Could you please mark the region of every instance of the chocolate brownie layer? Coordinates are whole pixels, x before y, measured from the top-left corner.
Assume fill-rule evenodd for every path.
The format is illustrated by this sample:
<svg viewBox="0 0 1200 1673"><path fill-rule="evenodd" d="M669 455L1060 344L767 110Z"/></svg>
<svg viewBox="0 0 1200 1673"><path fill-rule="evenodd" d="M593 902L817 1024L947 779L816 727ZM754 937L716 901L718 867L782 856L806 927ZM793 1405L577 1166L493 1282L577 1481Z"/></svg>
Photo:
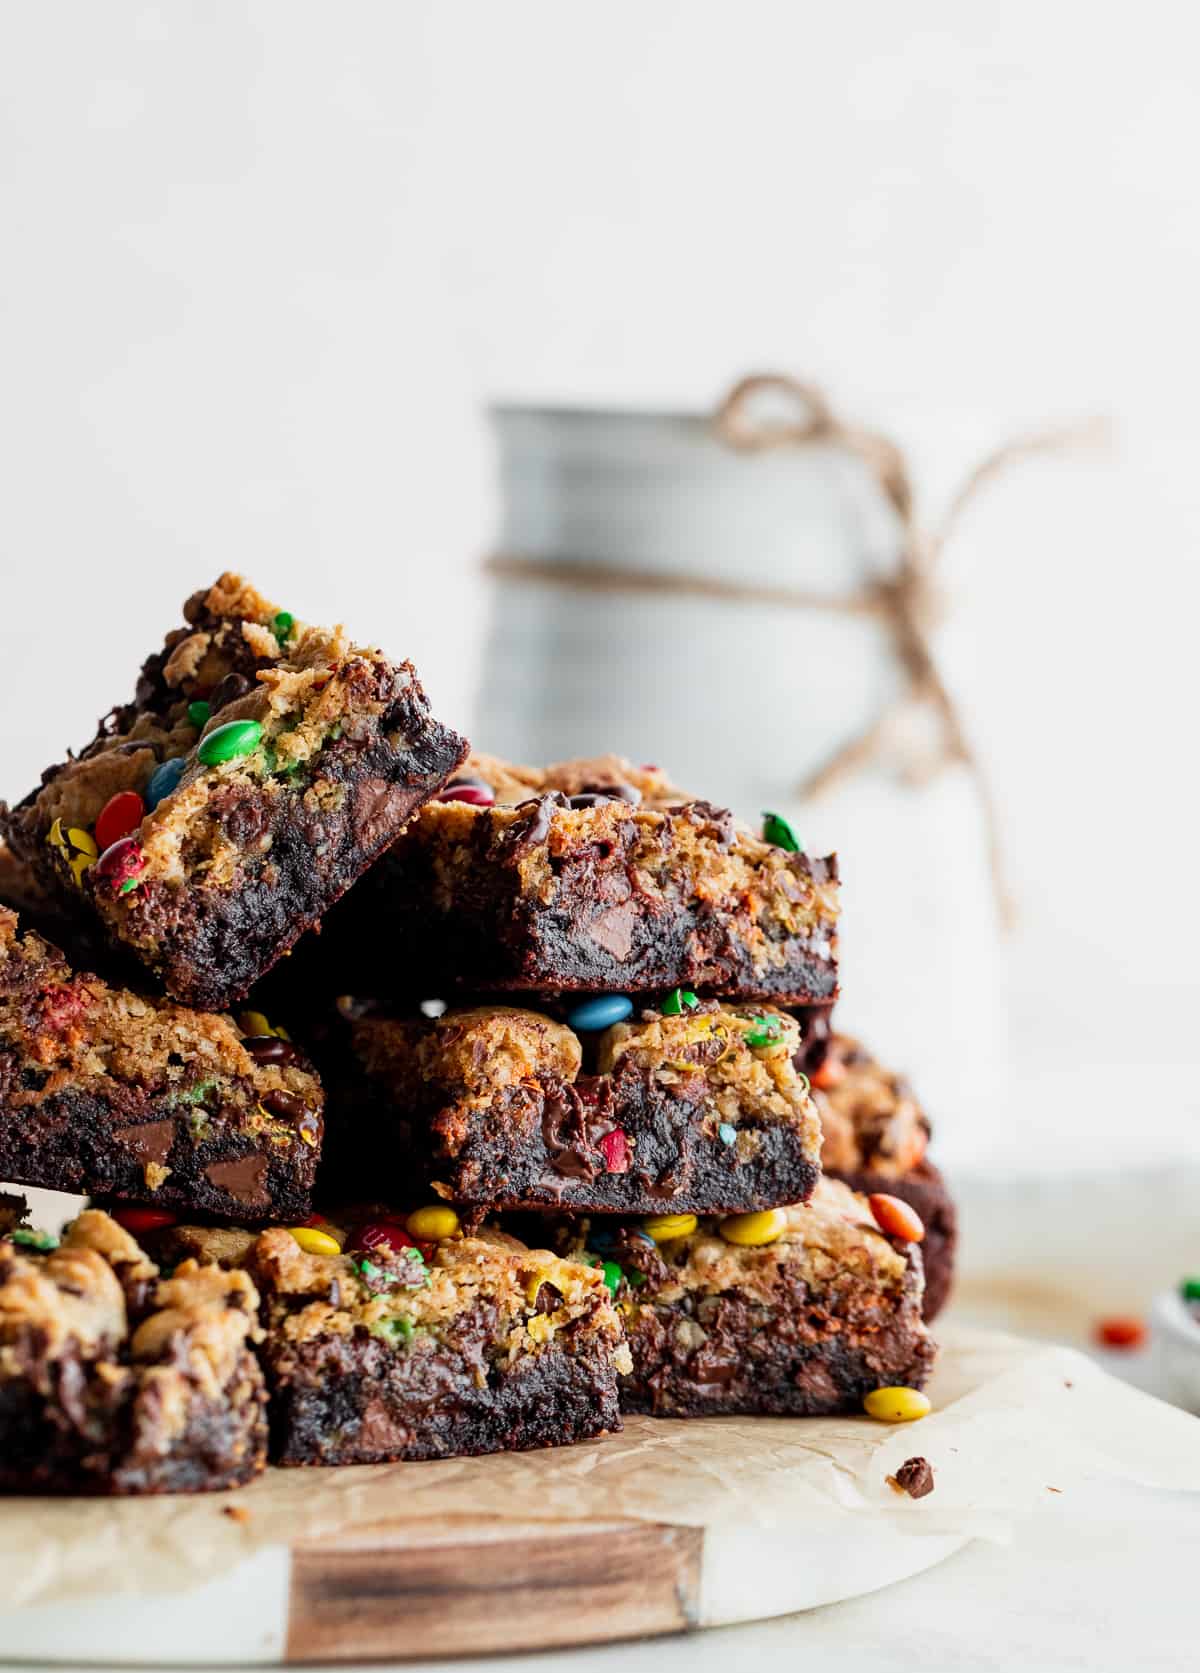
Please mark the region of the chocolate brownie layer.
<svg viewBox="0 0 1200 1673"><path fill-rule="evenodd" d="M432 719L413 668L348 642L342 630L307 627L269 603L237 576L227 574L187 602L184 625L145 663L133 702L111 711L84 752L45 773L42 786L6 816L6 833L15 853L75 914L97 918L114 947L136 955L178 1000L217 1010L240 998L364 871L464 757L466 742Z"/></svg>
<svg viewBox="0 0 1200 1673"><path fill-rule="evenodd" d="M823 1045L820 1063L812 1070L814 1095L822 1118L822 1165L825 1172L864 1194L888 1193L910 1203L926 1226L921 1246L925 1272L924 1316L929 1322L943 1309L952 1288L957 1238L957 1211L941 1173L925 1157L930 1125L905 1078L884 1068L857 1040L831 1032Z"/></svg>
<svg viewBox="0 0 1200 1673"><path fill-rule="evenodd" d="M655 992L683 984L703 993L790 1003L832 997L837 990L837 864L763 842L737 826L730 813L677 791L657 769L638 769L616 757L566 763L538 772L474 754L443 797L466 793L475 800L438 799L429 803L372 875L364 893L346 902L347 923L332 926L333 933L384 948L400 942L407 952L402 967L371 969L371 977L403 984L418 969L433 991L462 987L479 990ZM401 985L376 990L396 995Z"/></svg>
<svg viewBox="0 0 1200 1673"><path fill-rule="evenodd" d="M422 1459L563 1444L619 1427L616 1378L630 1364L619 1320L600 1273L493 1231L448 1237L420 1249L399 1242L346 1254L309 1254L284 1230L264 1232L248 1259L265 1297L267 1335L263 1351L271 1398L272 1456L283 1464L377 1462L392 1459Z"/></svg>
<svg viewBox="0 0 1200 1673"><path fill-rule="evenodd" d="M669 1016L653 1010L603 1031L594 1044L594 1072L584 1073L584 1044L573 1030L541 1013L492 1005L409 1022L368 1015L351 1023L352 1045L368 1091L343 1093L331 1134L327 1180L338 1194L361 1196L389 1176L408 1192L426 1184L458 1204L509 1208L556 1207L608 1213L727 1212L807 1198L817 1180L820 1136L815 1108L792 1061L799 1039L794 1019L768 1008L723 1006L708 1000Z"/></svg>
<svg viewBox="0 0 1200 1673"><path fill-rule="evenodd" d="M838 1182L821 1181L810 1203L755 1218L759 1228L705 1219L696 1229L664 1241L668 1229L650 1221L650 1234L638 1226L581 1221L564 1232L564 1247L603 1260L616 1284L634 1366L622 1382L621 1409L667 1416L740 1414L817 1415L860 1410L864 1395L882 1386L924 1384L936 1352L921 1317L922 1267L919 1248L892 1242L878 1230L864 1201ZM727 1241L731 1235L772 1237L751 1246Z"/></svg>
<svg viewBox="0 0 1200 1673"><path fill-rule="evenodd" d="M67 1230L60 1245L42 1250L7 1239L0 1241L0 1491L131 1494L212 1490L248 1482L265 1466L266 1428L262 1374L249 1344L258 1336L258 1296L248 1275L186 1262L165 1280L128 1234L105 1214L86 1210Z"/></svg>
<svg viewBox="0 0 1200 1673"><path fill-rule="evenodd" d="M324 1093L312 1070L289 1043L274 1035L246 1038L229 1017L196 1012L110 985L92 974L73 972L60 952L31 931L21 935L14 915L0 908L0 1178L72 1193L118 1197L188 1212L253 1220L302 1219L308 1214L322 1135Z"/></svg>

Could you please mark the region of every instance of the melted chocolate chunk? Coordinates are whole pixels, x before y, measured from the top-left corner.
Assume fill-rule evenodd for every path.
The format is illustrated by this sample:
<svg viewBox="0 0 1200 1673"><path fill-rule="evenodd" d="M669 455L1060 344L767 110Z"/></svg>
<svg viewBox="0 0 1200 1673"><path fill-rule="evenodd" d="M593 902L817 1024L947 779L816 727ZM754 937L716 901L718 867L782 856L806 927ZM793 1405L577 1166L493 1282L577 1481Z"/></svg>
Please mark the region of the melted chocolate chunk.
<svg viewBox="0 0 1200 1673"><path fill-rule="evenodd" d="M287 1065L296 1063L300 1055L292 1044L275 1036L254 1036L243 1041L246 1050L258 1064L270 1064Z"/></svg>
<svg viewBox="0 0 1200 1673"><path fill-rule="evenodd" d="M545 843L549 835L554 810L570 805L562 792L553 791L519 804L516 811L528 810L522 819L515 820L506 835L505 846L515 854L520 856Z"/></svg>
<svg viewBox="0 0 1200 1673"><path fill-rule="evenodd" d="M252 688L252 681L243 674L236 671L232 671L223 677L214 690L210 700L210 707L214 714L229 704L248 694Z"/></svg>
<svg viewBox="0 0 1200 1673"><path fill-rule="evenodd" d="M281 1119L294 1123L300 1123L309 1113L308 1107L300 1098L277 1088L264 1094L261 1101L264 1108Z"/></svg>

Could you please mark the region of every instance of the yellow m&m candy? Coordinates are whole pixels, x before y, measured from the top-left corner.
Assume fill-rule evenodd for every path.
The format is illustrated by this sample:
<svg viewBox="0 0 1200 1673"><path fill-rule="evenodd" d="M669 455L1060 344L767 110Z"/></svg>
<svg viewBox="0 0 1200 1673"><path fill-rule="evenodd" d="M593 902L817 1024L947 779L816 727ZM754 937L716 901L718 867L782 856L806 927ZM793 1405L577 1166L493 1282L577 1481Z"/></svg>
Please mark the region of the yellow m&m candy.
<svg viewBox="0 0 1200 1673"><path fill-rule="evenodd" d="M290 1234L302 1250L308 1253L318 1255L335 1255L341 1252L340 1245L336 1238L328 1233L313 1227L303 1226L289 1228Z"/></svg>
<svg viewBox="0 0 1200 1673"><path fill-rule="evenodd" d="M738 1246L755 1247L767 1245L778 1240L787 1227L787 1215L781 1208L762 1211L745 1213L722 1220L719 1227L720 1234L725 1241Z"/></svg>
<svg viewBox="0 0 1200 1673"><path fill-rule="evenodd" d="M696 1215L683 1213L671 1215L652 1216L643 1220L643 1230L656 1243L662 1243L690 1235L695 1231L698 1223Z"/></svg>
<svg viewBox="0 0 1200 1673"><path fill-rule="evenodd" d="M413 1238L431 1241L441 1241L454 1236L459 1230L459 1219L454 1209L443 1205L433 1205L416 1210L406 1218L406 1229Z"/></svg>
<svg viewBox="0 0 1200 1673"><path fill-rule="evenodd" d="M874 1418L894 1423L918 1420L929 1414L932 1409L931 1403L927 1396L918 1390L903 1385L874 1390L866 1395L863 1402L866 1412Z"/></svg>

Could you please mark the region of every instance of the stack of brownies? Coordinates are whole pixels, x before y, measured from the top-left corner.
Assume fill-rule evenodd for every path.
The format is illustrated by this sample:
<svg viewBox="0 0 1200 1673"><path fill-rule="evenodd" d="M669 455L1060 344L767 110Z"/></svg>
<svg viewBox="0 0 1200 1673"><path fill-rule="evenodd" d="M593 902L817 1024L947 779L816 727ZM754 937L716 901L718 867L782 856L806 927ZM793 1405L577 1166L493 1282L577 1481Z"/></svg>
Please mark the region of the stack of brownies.
<svg viewBox="0 0 1200 1673"><path fill-rule="evenodd" d="M803 853L786 821L767 815L760 838L648 768L610 757L535 771L481 756L432 718L413 669L282 612L228 574L185 605L185 622L145 664L132 701L106 715L94 740L3 817L0 908L0 1178L92 1197L60 1239L30 1229L16 1197L0 1217L0 1488L10 1491L182 1492L244 1483L266 1462L332 1464L438 1457L570 1442L619 1428L621 1410L675 1417L737 1413L913 1415L935 1352L925 1325L947 1294L954 1243L953 1205L924 1153L929 1130L907 1087L829 1025L836 990L837 868Z"/></svg>

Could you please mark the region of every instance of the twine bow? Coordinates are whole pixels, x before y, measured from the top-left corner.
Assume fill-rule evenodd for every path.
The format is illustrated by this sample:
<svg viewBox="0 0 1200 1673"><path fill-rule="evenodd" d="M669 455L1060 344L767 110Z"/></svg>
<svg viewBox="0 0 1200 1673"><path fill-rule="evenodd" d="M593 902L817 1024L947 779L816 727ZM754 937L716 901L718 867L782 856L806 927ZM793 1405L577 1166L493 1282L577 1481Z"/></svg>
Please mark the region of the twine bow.
<svg viewBox="0 0 1200 1673"><path fill-rule="evenodd" d="M918 520L912 480L903 452L888 438L837 418L820 389L786 375L766 374L742 378L719 405L712 421L715 435L733 449L748 453L816 444L839 447L863 461L896 514L902 534L895 571L838 596L795 587L643 572L625 566L536 559L502 553L488 560L489 572L507 578L600 590L747 600L877 617L888 631L895 654L906 676L904 686L862 733L846 741L800 783L802 797L819 796L888 753L888 735L898 711L914 702L931 708L938 724L938 747L922 776L930 777L948 765L962 764L972 776L983 819L988 859L998 916L1007 928L1016 918L1008 883L999 815L989 779L935 658L930 635L940 613L939 564L951 534L978 491L1015 464L1033 457L1108 439L1108 422L1098 418L1013 440L986 456L966 477L937 527L925 529ZM788 420L766 421L753 410L766 396L785 399L798 415Z"/></svg>

